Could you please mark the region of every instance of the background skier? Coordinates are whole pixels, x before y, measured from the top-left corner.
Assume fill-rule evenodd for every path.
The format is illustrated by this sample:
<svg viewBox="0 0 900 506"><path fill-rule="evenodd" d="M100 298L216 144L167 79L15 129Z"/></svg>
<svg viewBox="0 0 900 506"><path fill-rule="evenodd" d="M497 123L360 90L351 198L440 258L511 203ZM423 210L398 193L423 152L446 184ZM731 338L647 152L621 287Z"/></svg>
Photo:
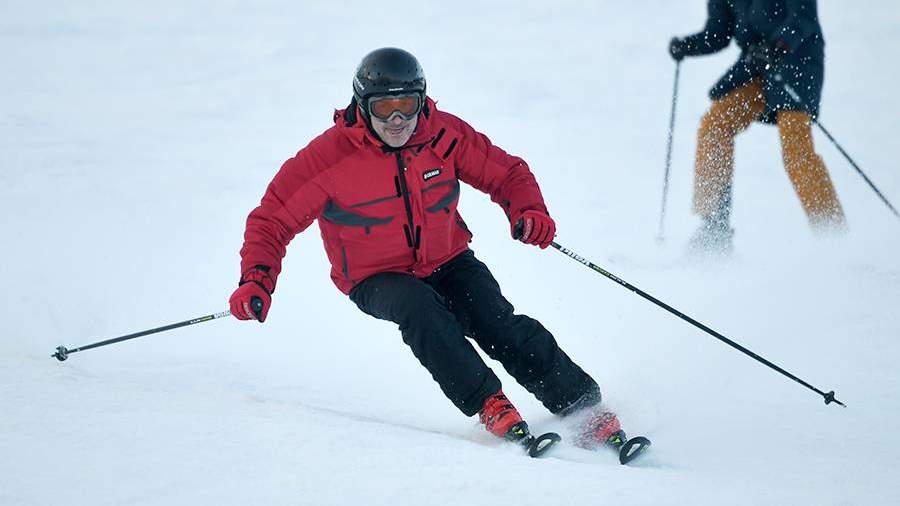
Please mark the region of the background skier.
<svg viewBox="0 0 900 506"><path fill-rule="evenodd" d="M283 164L257 207L247 217L239 286L230 299L231 312L239 319L265 321L288 242L318 219L334 282L364 313L399 324L403 340L452 402L468 417L477 413L488 430L499 437L517 438L524 427L520 414L502 393L500 381L465 337L470 337L492 358L501 362L510 375L557 415L584 415L579 441L588 446L622 433L615 415L599 412L600 392L597 383L565 354L549 331L529 316L516 315L487 267L467 248L472 236L456 209L462 181L490 195L505 211L513 228L520 225L522 242L547 248L556 231L534 177L523 159L507 154L459 118L437 109L426 93L426 80L417 59L407 51L387 47L368 54L359 65L353 81L353 97L348 107L334 114L334 125ZM260 312L251 310L255 297L263 303Z"/></svg>
<svg viewBox="0 0 900 506"><path fill-rule="evenodd" d="M712 106L703 118L698 132L693 207L703 222L691 241L692 248L726 252L731 249L733 231L729 223L733 174L734 137L756 120L777 124L780 136L784 166L811 225L818 231L840 229L845 226L844 214L823 161L814 151L810 122L818 115L824 71L824 41L818 19L815 0L708 0L708 18L704 30L688 37L671 39L669 50L676 62L687 56L705 55L723 50L733 37L741 49L740 58L711 89ZM785 83L790 87L795 96L785 89Z"/></svg>

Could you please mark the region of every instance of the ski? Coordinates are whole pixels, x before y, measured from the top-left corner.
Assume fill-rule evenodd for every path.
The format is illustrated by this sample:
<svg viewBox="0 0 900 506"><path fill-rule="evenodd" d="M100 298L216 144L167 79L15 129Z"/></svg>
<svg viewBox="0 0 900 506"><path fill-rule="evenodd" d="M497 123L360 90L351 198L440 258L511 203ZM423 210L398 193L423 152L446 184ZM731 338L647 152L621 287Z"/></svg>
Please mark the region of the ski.
<svg viewBox="0 0 900 506"><path fill-rule="evenodd" d="M643 436L636 436L628 439L624 431L619 430L609 437L606 442L607 445L618 452L620 463L624 465L634 460L647 450L652 444L650 440Z"/></svg>
<svg viewBox="0 0 900 506"><path fill-rule="evenodd" d="M505 437L508 440L519 444L526 452L530 457L535 458L543 457L562 440L561 436L555 432L550 432L537 436L532 435L526 422L522 421L510 428Z"/></svg>

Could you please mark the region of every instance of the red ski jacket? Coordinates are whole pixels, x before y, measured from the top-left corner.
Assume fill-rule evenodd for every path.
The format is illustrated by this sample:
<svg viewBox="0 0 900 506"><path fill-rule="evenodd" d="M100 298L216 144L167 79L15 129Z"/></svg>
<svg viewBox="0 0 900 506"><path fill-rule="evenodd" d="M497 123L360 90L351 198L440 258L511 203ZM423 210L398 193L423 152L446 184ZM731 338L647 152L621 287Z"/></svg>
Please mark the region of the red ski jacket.
<svg viewBox="0 0 900 506"><path fill-rule="evenodd" d="M318 220L325 249L332 266L331 277L339 289L346 294L358 283L367 277L380 272L401 272L424 277L467 248L472 236L457 210L461 181L489 194L492 200L502 206L508 217L526 210L546 210L538 185L526 162L492 145L488 138L457 117L436 109L434 101L429 98L419 117L416 131L404 148L391 148L383 144L366 126L354 102L347 109L335 112L334 125L285 162L268 187L259 206L251 212L247 220L241 266L243 274L260 265L267 266L274 285L288 244L294 236Z"/></svg>

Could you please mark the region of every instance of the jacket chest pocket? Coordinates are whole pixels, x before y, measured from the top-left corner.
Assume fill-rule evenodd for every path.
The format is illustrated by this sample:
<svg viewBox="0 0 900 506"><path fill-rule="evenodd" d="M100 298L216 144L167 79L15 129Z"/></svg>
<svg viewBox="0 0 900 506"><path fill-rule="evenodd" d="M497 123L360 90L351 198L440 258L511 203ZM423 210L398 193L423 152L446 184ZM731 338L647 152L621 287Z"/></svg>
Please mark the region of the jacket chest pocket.
<svg viewBox="0 0 900 506"><path fill-rule="evenodd" d="M458 179L454 179L437 182L424 188L422 192L423 194L424 206L426 213L437 213L442 212L448 214L455 209L460 193L460 185Z"/></svg>
<svg viewBox="0 0 900 506"><path fill-rule="evenodd" d="M358 211L358 205L346 207L338 204L330 199L326 204L321 217L325 220L337 226L361 229L366 235L370 234L373 227L389 224L394 220L394 215L390 212L380 215ZM382 211L389 211L387 208Z"/></svg>
<svg viewBox="0 0 900 506"><path fill-rule="evenodd" d="M333 200L340 202L342 207L365 214L375 212L385 204L401 198L401 194L398 179L395 174L383 174L377 178L362 181L346 180L342 182L340 192L334 195Z"/></svg>
<svg viewBox="0 0 900 506"><path fill-rule="evenodd" d="M460 194L460 182L455 178L436 182L423 188L423 195L427 241L425 241L428 258L435 259L445 258L471 239L471 235L456 210Z"/></svg>

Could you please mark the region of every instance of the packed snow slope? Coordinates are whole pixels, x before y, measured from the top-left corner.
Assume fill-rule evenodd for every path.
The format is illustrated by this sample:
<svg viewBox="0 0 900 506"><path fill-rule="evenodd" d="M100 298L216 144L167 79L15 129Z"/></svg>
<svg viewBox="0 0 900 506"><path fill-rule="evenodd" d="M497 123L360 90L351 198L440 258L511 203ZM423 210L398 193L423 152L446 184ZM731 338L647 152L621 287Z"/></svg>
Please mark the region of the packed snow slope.
<svg viewBox="0 0 900 506"><path fill-rule="evenodd" d="M730 261L695 261L685 256L685 243L696 225L689 208L696 126L708 106L707 89L736 57L737 49L683 63L664 242L656 245L674 65L665 52L669 37L698 31L705 19L705 1L563 2L355 2L39 2L5 2L0 17L0 266L0 505L31 505L656 504L886 505L899 503L900 405L900 223L820 132L815 138L848 216L850 233L826 240L813 237L783 170L776 130L756 124L737 141L734 220L737 250ZM48 358L57 345L75 346L223 310L236 282L244 221L280 164L331 124L331 113L349 102L352 71L366 51L391 44L418 55L440 107L462 116L498 144L530 161L558 226L557 241L839 398L848 408L838 407L552 249L543 251L511 241L502 211L476 190L464 190L460 209L477 236L471 246L493 271L516 308L541 320L579 363L597 379L628 432L650 435L655 445L641 466L621 467L612 456L562 446L554 458L536 461L495 440L453 408L402 342L395 326L366 317L332 286L316 226L294 239L267 323L219 320L72 355L64 364ZM900 205L896 142L900 102L896 94L900 7L892 0L852 3L824 0L819 4L827 45L827 67L821 119L890 200ZM507 392L535 429L565 429L497 366Z"/></svg>

